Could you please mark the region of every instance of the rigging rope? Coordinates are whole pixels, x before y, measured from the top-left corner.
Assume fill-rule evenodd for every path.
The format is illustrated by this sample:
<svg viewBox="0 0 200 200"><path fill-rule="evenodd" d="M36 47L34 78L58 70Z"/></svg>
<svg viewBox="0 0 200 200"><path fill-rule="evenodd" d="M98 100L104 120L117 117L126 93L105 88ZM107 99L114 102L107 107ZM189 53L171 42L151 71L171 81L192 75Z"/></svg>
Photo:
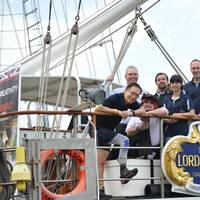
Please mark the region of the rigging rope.
<svg viewBox="0 0 200 200"><path fill-rule="evenodd" d="M116 29L111 32L102 38L98 40L93 44L87 48L83 50L80 49L82 48L87 44L85 43L89 43L91 41L87 41L80 45L76 50L76 55L74 56L77 56L84 52L84 51L89 49L93 47L94 46L99 45L99 43L100 43L104 40L117 32L132 22L135 19L130 19L132 20L129 20L123 24L121 25ZM53 70L58 67L64 63L64 59L61 60L57 63L53 65L50 69L51 70ZM146 12L153 6L161 0L158 0L158 1L146 9L140 14L142 14Z"/></svg>
<svg viewBox="0 0 200 200"><path fill-rule="evenodd" d="M164 47L159 40L157 36L153 30L150 25L147 24L143 17L141 13L141 9L137 9L136 11L138 15L139 19L140 19L144 26L144 29L147 33L151 40L152 41L155 43L161 52L170 64L177 74L178 74L183 78L183 82L185 83L188 82L188 79L182 71L178 66Z"/></svg>
<svg viewBox="0 0 200 200"><path fill-rule="evenodd" d="M117 70L119 67L121 63L123 58L127 51L136 32L137 30L137 18L134 18L132 22L128 28L125 35L124 39L122 43L121 48L118 55L117 59L112 71L111 76L115 77L113 76L116 74ZM105 85L103 85L104 90L107 92L108 92L110 84L111 84L111 81L107 81L106 80Z"/></svg>
<svg viewBox="0 0 200 200"><path fill-rule="evenodd" d="M115 63L116 61L116 54L114 46L113 39L112 35L110 35L110 40L112 48L114 60ZM121 84L121 73L119 68L117 71L117 76L119 84ZM111 33L111 27L108 27L109 33ZM104 0L104 5L107 5L106 0Z"/></svg>
<svg viewBox="0 0 200 200"><path fill-rule="evenodd" d="M67 28L68 31L68 23L67 14L67 10L66 1L64 1L65 3L64 5L63 0L61 0L62 7L64 15L65 21Z"/></svg>
<svg viewBox="0 0 200 200"><path fill-rule="evenodd" d="M84 52L86 56L86 60L88 65L90 76L91 78L92 76L91 64L90 64L88 52L86 50L86 45L84 45L85 52L84 50ZM81 7L84 20L85 18L85 14L84 9L82 4ZM79 78L79 73L78 68L76 64L76 62L75 60L76 72ZM91 48L90 50L91 56L93 67L94 69L94 63L92 57ZM77 6L76 1L74 1L75 5L76 8ZM94 73L95 77L96 79L96 73Z"/></svg>
<svg viewBox="0 0 200 200"><path fill-rule="evenodd" d="M94 76L96 79L96 73L93 57L92 50L89 48L89 54L86 49L87 49L86 44L85 44L83 48L84 48L85 51L84 52L86 56L86 58L88 65L90 76L93 77L92 74L91 66L92 68L93 67ZM85 12L83 6L83 4L81 4L82 13L85 20L86 16L85 18ZM89 56L90 54L91 62L90 64ZM89 47L90 45L90 42L88 42ZM75 0L75 4L77 8L76 2ZM91 65L92 63L92 66Z"/></svg>
<svg viewBox="0 0 200 200"><path fill-rule="evenodd" d="M7 0L7 4L10 16L11 16L11 19L15 34L16 38L19 48L21 56L21 58L24 58L23 52L21 48L21 45L20 40L18 35L16 26L15 25L14 19L10 5L9 0Z"/></svg>
<svg viewBox="0 0 200 200"><path fill-rule="evenodd" d="M138 13L138 8L140 12L141 12L141 8L140 10L137 6L135 18L132 20L131 24L128 28L122 45L118 56L114 67L112 72L111 75L112 76L114 77L115 74L120 65L125 54L128 49L133 38L137 30L137 22L138 18L143 14L141 13ZM102 85L105 91L108 92L111 81L107 81L106 80L105 85ZM147 11L159 2L161 0L158 0L150 6L145 10L142 12L145 13Z"/></svg>
<svg viewBox="0 0 200 200"><path fill-rule="evenodd" d="M59 34L60 36L61 34L61 32L60 27L58 21L58 17L56 11L54 2L51 3L53 3L53 7L55 18L55 19L57 26Z"/></svg>
<svg viewBox="0 0 200 200"><path fill-rule="evenodd" d="M61 105L61 111L65 110L64 109L65 104L67 96L70 80L73 64L74 59L75 55L75 52L77 44L79 34L79 30L78 23L80 18L79 15L81 3L81 0L79 2L76 18L75 16L75 23L72 28L71 31L70 38L69 36L69 41L65 58L65 60L63 72L59 88L58 95L56 103L55 109L58 110L58 106ZM67 66L69 54L70 52L70 48L72 44L72 37L75 36L74 43L72 49L72 57L71 59L66 82L64 89L64 93L62 99L62 101L60 102L62 90L64 82L65 74ZM57 118L58 117L54 116L52 125L50 137L52 137L55 126L56 120L57 122ZM55 133L57 133L59 130L61 122L62 117L61 114L58 118L57 126L56 129ZM55 137L57 137L57 134L55 134Z"/></svg>
<svg viewBox="0 0 200 200"><path fill-rule="evenodd" d="M81 0L79 2L79 4L77 14L75 18L75 23L72 28L71 31L70 38L69 36L69 41L65 58L65 64L64 62L63 72L59 88L56 104L55 109L57 111L60 104L62 112L64 109L65 104L67 96L72 71L73 63L75 55L75 52L77 44L79 33L79 31L78 22L80 18L79 15L81 3ZM58 136L58 134L57 134L60 128L62 117L62 115L58 115L58 120L56 116L54 116L50 134L50 138L53 137L53 133L55 129L55 124L57 124L55 133L55 138L59 137ZM61 99L61 95L64 82L65 74L67 67L68 59L70 51L70 48L72 44L72 38L74 35L75 37L72 49L72 57L71 59L66 82L64 89L64 93L62 99L61 103L60 101ZM50 169L52 165L52 161L51 160L48 164L47 169Z"/></svg>
<svg viewBox="0 0 200 200"><path fill-rule="evenodd" d="M50 0L49 5L49 19L48 23L46 37L45 35L44 41L43 50L41 68L41 73L39 85L38 98L38 104L37 109L40 110L41 110L43 105L46 103L46 99L48 82L49 68L51 55L52 39L50 34L51 24L51 16L52 4L52 0ZM39 132L42 130L41 117L43 116L39 115L38 115L36 120L37 122L36 131L38 132L38 136L39 136ZM49 45L47 53L47 55L46 56L46 51L47 45Z"/></svg>
<svg viewBox="0 0 200 200"><path fill-rule="evenodd" d="M35 0L34 2L35 8L36 6L37 5L38 13L38 15L36 15L38 21L42 22L40 12L41 14L40 9L40 5L39 0L37 0L37 4L36 5ZM43 26L39 27L41 28L41 33L43 36L44 31L43 30Z"/></svg>

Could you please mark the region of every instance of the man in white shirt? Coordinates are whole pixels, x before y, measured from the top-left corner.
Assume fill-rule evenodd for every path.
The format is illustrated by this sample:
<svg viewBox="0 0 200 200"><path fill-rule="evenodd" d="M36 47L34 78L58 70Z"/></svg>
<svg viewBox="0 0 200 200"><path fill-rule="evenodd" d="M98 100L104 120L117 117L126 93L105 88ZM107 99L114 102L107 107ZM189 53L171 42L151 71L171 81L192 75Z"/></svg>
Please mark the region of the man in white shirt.
<svg viewBox="0 0 200 200"><path fill-rule="evenodd" d="M139 75L138 70L135 66L131 65L129 66L128 66L125 72L125 74L126 86L117 88L113 90L109 91L108 97L109 96L110 96L114 94L121 93L123 93L127 85L129 85L129 84L134 82L137 83L139 78ZM140 104L141 101L141 98L144 92L144 89L141 94L137 100ZM106 80L109 81L113 81L113 76L108 76Z"/></svg>

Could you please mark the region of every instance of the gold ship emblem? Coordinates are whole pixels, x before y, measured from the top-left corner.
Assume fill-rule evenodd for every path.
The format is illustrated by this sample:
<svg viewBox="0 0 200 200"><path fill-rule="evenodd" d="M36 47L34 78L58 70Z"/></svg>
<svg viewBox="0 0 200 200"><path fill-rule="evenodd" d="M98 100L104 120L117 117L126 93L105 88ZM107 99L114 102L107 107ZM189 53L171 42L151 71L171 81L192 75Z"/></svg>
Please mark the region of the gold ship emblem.
<svg viewBox="0 0 200 200"><path fill-rule="evenodd" d="M197 126L192 124L190 130L191 134L188 135L190 136L176 136L172 139L169 140L163 150L162 157L162 165L163 171L165 175L171 183L176 185L179 186L185 186L193 181L193 177L187 172L185 172L185 168L183 164L181 167L178 167L176 162L177 158L177 154L184 151L183 150L182 145L186 143L193 144L200 144L200 134ZM189 159L188 163L192 166L197 164L195 164L191 163L194 161L194 156L193 158L190 154ZM197 154L198 153L200 152L200 148L199 146ZM200 160L199 155L198 158ZM200 122L197 123L200 124Z"/></svg>

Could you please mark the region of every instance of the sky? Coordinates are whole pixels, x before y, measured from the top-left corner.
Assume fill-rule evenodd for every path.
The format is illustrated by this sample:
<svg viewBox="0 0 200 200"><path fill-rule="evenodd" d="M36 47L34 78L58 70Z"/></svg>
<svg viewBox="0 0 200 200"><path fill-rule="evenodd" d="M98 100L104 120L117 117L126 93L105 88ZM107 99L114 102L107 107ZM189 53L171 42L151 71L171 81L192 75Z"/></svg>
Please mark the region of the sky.
<svg viewBox="0 0 200 200"><path fill-rule="evenodd" d="M190 80L191 78L191 74L189 70L189 64L193 58L200 58L200 28L199 24L200 20L200 11L199 13L200 4L200 0L160 0L157 4L143 15L143 16L146 21L152 28L156 34L159 40L177 64ZM145 31L142 23L138 20L138 30L120 66L120 83L125 85L124 72L128 65L133 65L137 67L139 71L139 82L143 89L152 93L154 93L156 88L154 81L155 73L162 72L167 73L169 77L175 72L154 43L150 39ZM114 65L114 57L111 49L108 50L109 57L106 53L106 45L105 45L92 48L92 53L95 58L91 59L91 53L80 55L76 60L76 65L72 73L79 73L80 76L93 77L103 79L110 74L110 70ZM76 7L78 3L78 0L75 1L54 1L54 8L61 11L57 13L57 17L52 10L51 29L52 38L55 39L58 35L59 30L62 33L72 26L74 22L74 16L76 16ZM82 9L80 16L80 22L88 12L88 16L95 12L96 7L95 3L98 2L98 6L99 8L103 7L104 0L94 1L96 0L81 0L84 7L84 15ZM40 9L44 34L46 34L49 1L45 0L40 2ZM118 53L127 27L126 27L112 36L116 56ZM1 64L4 63L10 64L19 59L19 53L9 53L1 50ZM14 41L15 36L9 36L7 32L1 39L3 46L15 46L16 41ZM10 3L13 7L13 13L20 5L13 0L10 0ZM12 29L12 22L4 20L4 26L8 29ZM23 24L21 20L20 16L15 16L15 22L18 26ZM142 6L143 10L155 1L150 0ZM61 2L64 3L67 12L62 12L61 6ZM89 67L86 67L87 64L95 67L95 70L91 68L89 73ZM57 69L53 74L58 73L61 69ZM111 47L111 43L107 43L107 48ZM0 11L3 12L3 7L1 3ZM118 23L122 23L127 19L125 18ZM23 42L23 37L19 36L21 42ZM67 26L66 24L66 18L69 18ZM57 29L59 22L60 30ZM114 29L115 25L114 25L110 29ZM117 76L114 81L118 81ZM111 0L106 1L111 3ZM130 14L133 16L134 12Z"/></svg>

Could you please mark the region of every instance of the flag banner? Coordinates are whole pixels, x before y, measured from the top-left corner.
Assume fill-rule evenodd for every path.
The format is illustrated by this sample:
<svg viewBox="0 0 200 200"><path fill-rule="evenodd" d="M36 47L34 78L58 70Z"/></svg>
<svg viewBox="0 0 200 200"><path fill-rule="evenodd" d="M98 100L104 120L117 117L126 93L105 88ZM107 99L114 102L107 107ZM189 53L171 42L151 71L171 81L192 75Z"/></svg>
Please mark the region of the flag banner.
<svg viewBox="0 0 200 200"><path fill-rule="evenodd" d="M6 113L18 111L19 100L20 78L20 67L16 66L11 69L4 71L0 73L0 112L1 114ZM1 143L0 145L4 147L16 147L17 136L18 132L18 116L10 116L6 118L0 118L0 139ZM14 159L12 155L12 160Z"/></svg>

